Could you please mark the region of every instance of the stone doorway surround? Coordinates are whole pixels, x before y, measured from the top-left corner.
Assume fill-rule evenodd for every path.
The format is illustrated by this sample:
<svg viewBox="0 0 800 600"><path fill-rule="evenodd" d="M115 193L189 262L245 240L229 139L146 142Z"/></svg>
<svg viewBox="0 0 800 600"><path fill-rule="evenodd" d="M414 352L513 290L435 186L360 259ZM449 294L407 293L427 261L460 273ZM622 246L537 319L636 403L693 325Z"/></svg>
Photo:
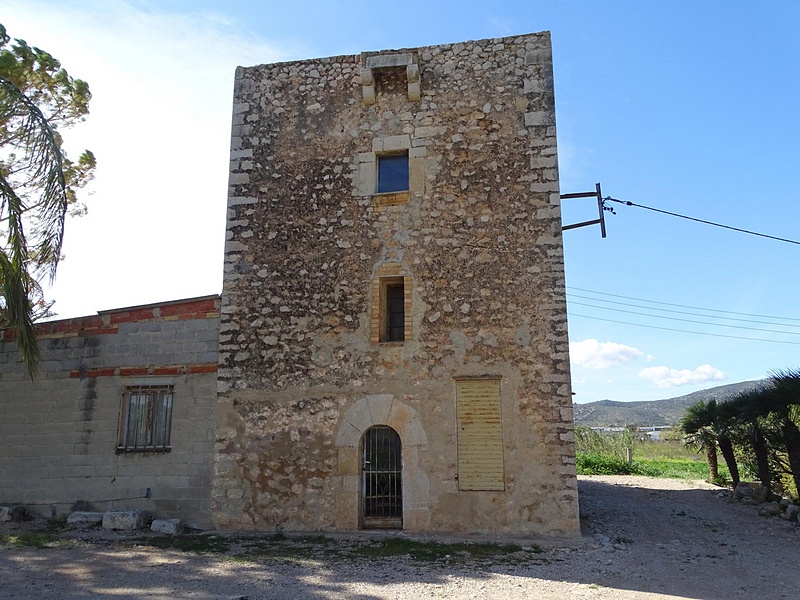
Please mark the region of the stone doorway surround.
<svg viewBox="0 0 800 600"><path fill-rule="evenodd" d="M417 411L391 394L376 394L363 397L350 406L341 417L335 437L335 443L338 453L336 509L336 528L347 532L359 529L360 506L361 448L363 435L372 426L385 425L394 429L400 437L403 450L403 529L409 531L427 531L431 522L430 500L430 484L427 476L421 468L420 455L427 445L427 437Z"/></svg>

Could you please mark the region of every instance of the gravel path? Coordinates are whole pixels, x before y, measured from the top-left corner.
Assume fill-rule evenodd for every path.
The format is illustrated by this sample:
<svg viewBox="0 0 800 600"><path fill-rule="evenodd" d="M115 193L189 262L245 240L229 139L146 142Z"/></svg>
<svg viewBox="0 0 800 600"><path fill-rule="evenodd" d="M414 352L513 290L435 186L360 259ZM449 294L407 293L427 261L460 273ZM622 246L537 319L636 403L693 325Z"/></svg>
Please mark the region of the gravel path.
<svg viewBox="0 0 800 600"><path fill-rule="evenodd" d="M308 599L333 598L381 599L386 598L501 598L505 600L539 598L612 598L616 599L685 598L712 599L797 598L800 593L800 526L780 519L759 517L756 507L720 497L720 490L704 483L634 477L580 477L581 516L586 532L583 543L567 547L549 546L540 554L529 549L487 560L455 556L420 563L407 556L368 558L350 552L366 542L337 539L326 543L298 542L298 558L232 555L236 552L201 554L133 544L126 536L98 532L62 539L55 548L0 547L0 598L202 599L250 600L276 598ZM13 532L16 525L3 524L0 534Z"/></svg>

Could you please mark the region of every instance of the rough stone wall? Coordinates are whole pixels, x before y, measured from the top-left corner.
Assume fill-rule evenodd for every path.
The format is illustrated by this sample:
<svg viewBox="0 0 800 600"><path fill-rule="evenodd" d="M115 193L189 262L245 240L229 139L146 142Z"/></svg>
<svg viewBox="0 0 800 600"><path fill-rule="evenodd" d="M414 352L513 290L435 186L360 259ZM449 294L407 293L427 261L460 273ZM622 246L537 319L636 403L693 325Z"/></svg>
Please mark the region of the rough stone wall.
<svg viewBox="0 0 800 600"><path fill-rule="evenodd" d="M51 322L40 327L39 338L42 356L38 378L29 380L10 332L0 330L0 503L23 504L32 512L50 517L70 511L76 503L84 509L141 508L158 517L181 518L194 525L210 525L210 484L219 316L219 296L103 312L96 316ZM170 452L116 453L123 389L132 384L174 385ZM151 498L142 498L150 488Z"/></svg>
<svg viewBox="0 0 800 600"><path fill-rule="evenodd" d="M371 425L391 425L403 443L403 528L416 531L485 532L578 536L578 523L550 37L545 33L505 38L236 69L228 219L220 340L219 390L212 502L216 526L343 531L359 527L361 436ZM505 491L458 491L455 377L500 377ZM375 331L376 283L385 271L404 277L410 302L404 343L379 343ZM400 150L409 153L409 192L399 197L375 193L375 156ZM418 72L420 100L409 99Z"/></svg>

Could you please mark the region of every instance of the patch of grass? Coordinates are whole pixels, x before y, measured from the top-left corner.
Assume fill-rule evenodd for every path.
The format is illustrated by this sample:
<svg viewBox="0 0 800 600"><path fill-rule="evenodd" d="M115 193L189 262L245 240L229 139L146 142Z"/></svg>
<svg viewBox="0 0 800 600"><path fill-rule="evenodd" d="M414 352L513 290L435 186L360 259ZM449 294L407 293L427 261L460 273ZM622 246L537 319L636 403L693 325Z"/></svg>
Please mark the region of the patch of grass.
<svg viewBox="0 0 800 600"><path fill-rule="evenodd" d="M163 549L174 549L186 552L193 552L202 554L209 553L225 553L231 548L231 540L226 538L212 535L182 535L178 536L157 536L137 539L136 544L145 545Z"/></svg>
<svg viewBox="0 0 800 600"><path fill-rule="evenodd" d="M660 477L679 479L696 479L709 480L709 468L706 462L687 459L676 458L672 459L658 458L652 459L640 459L637 461L653 469L661 472ZM724 465L719 465L719 479L725 481L729 479L730 475L727 469Z"/></svg>
<svg viewBox="0 0 800 600"><path fill-rule="evenodd" d="M0 535L0 541L4 546L17 547L32 547L40 549L46 548L52 543L53 539L52 534L42 531L29 531L18 535L12 534L8 534Z"/></svg>
<svg viewBox="0 0 800 600"><path fill-rule="evenodd" d="M494 558L523 551L521 546L515 544L477 543L451 543L423 542L399 538L389 538L359 547L356 551L357 555L375 558L380 558L409 555L414 561L427 562L457 558L476 558L483 559Z"/></svg>
<svg viewBox="0 0 800 600"><path fill-rule="evenodd" d="M263 539L254 539L242 542L242 546L238 553L239 558L248 560L263 559L272 559L299 564L307 564L318 563L327 558L334 558L339 555L338 549L329 549L332 540L323 536L310 536L306 539L296 539L286 536ZM324 543L315 538L324 539Z"/></svg>
<svg viewBox="0 0 800 600"><path fill-rule="evenodd" d="M332 538L322 535L300 535L293 538L295 540L302 543L321 545L324 546L328 546L334 543L334 541Z"/></svg>
<svg viewBox="0 0 800 600"><path fill-rule="evenodd" d="M706 463L704 454L698 453L696 449L684 446L682 442L674 440L672 441L665 441L637 443L634 448L634 455L637 460L653 459L658 460L671 459L684 460L702 463Z"/></svg>
<svg viewBox="0 0 800 600"><path fill-rule="evenodd" d="M441 562L447 564L471 559L498 562L518 562L526 560L526 555L539 554L544 551L536 545L525 550L517 544L501 544L489 542L471 543L446 543L417 541L399 537L393 537L377 540L339 541L323 535L289 536L278 534L267 537L261 536L224 537L211 535L151 536L136 539L135 544L202 554L215 553L227 555L227 559L238 561L276 560L298 564L318 564L323 562L389 558L408 555L413 561L429 563Z"/></svg>
<svg viewBox="0 0 800 600"><path fill-rule="evenodd" d="M623 459L614 456L610 456L599 454L576 454L576 461L577 473L583 475L641 475L655 477L661 476L662 472L655 467L638 461L634 461L630 463Z"/></svg>
<svg viewBox="0 0 800 600"><path fill-rule="evenodd" d="M630 465L616 453L608 452L578 452L576 457L578 474L593 475L636 475L680 479L696 479L709 480L709 468L704 456L698 455L694 449L685 447L677 440L667 442L637 442L633 449L634 460ZM724 486L730 479L730 474L724 462L720 460L718 480L713 483Z"/></svg>
<svg viewBox="0 0 800 600"><path fill-rule="evenodd" d="M295 538L287 536L280 531L270 536L239 536L233 537L209 535L191 535L143 537L136 540L136 544L165 549L170 549L201 554L229 554L233 560L242 561L263 558L306 563L310 560L320 559L329 552L325 549L335 541L324 536L303 536Z"/></svg>

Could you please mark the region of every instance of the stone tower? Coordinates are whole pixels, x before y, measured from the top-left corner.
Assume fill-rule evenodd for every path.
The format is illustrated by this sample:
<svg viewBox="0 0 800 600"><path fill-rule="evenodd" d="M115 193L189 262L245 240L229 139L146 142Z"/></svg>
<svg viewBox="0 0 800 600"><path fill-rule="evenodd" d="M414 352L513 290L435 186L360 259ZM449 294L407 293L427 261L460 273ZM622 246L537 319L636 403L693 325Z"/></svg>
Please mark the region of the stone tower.
<svg viewBox="0 0 800 600"><path fill-rule="evenodd" d="M547 32L513 37L240 68L236 71L219 366L212 510L217 527L302 530L350 530L373 527L436 532L579 536L550 36Z"/></svg>

